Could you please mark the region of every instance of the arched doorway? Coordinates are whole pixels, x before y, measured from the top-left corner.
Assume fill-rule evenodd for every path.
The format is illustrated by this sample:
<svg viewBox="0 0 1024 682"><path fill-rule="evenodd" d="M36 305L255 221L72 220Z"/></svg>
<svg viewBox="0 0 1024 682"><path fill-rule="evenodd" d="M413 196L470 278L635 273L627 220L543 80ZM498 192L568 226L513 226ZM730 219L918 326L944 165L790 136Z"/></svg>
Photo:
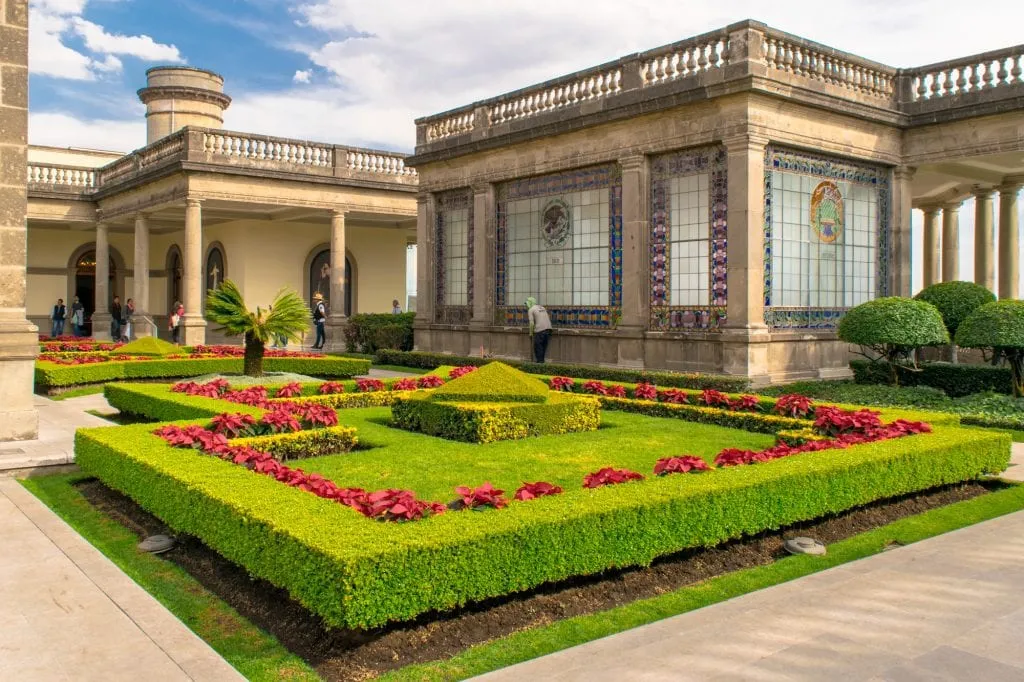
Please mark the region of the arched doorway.
<svg viewBox="0 0 1024 682"><path fill-rule="evenodd" d="M208 249L205 263L204 274L204 294L202 304L204 314L206 299L205 292L217 288L226 278L226 267L223 246L218 242L213 242Z"/></svg>
<svg viewBox="0 0 1024 682"><path fill-rule="evenodd" d="M329 310L331 309L330 292L330 275L331 271L330 258L330 249L322 249L315 254L310 262L308 277L309 286L307 299L311 304L313 296L317 293L322 294ZM353 290L352 277L353 268L350 260L346 255L345 264L344 289L344 313L347 317L353 314L352 304L352 294Z"/></svg>
<svg viewBox="0 0 1024 682"><path fill-rule="evenodd" d="M168 251L167 260L167 315L170 316L173 311L174 304L182 302L183 298L183 262L180 250L176 245L172 245Z"/></svg>
<svg viewBox="0 0 1024 682"><path fill-rule="evenodd" d="M74 296L78 296L84 308L84 333L87 337L92 335L92 316L96 309L96 252L94 247L81 250L73 259L71 280L73 284L72 291L67 302L69 317ZM114 295L119 295L117 284L120 280L117 265L117 261L112 254L109 260L108 296L112 299ZM109 309L110 300L106 302Z"/></svg>

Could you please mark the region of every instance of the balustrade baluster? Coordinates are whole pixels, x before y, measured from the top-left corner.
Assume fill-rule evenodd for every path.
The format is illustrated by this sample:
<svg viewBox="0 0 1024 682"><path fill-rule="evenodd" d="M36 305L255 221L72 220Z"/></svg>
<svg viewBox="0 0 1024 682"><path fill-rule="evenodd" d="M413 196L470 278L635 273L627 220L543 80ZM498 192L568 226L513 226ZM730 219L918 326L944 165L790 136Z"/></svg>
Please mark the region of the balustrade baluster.
<svg viewBox="0 0 1024 682"><path fill-rule="evenodd" d="M984 72L982 79L983 81L983 89L990 89L995 87L993 70L991 61L983 62Z"/></svg>
<svg viewBox="0 0 1024 682"><path fill-rule="evenodd" d="M1008 85L1008 78L1009 74L1006 67L1006 57L997 59L998 66L997 79L996 85Z"/></svg>
<svg viewBox="0 0 1024 682"><path fill-rule="evenodd" d="M1010 72L1011 74L1011 81L1013 84L1017 84L1021 82L1022 70L1021 64L1024 59L1023 55L1017 55L1010 58L1013 65Z"/></svg>

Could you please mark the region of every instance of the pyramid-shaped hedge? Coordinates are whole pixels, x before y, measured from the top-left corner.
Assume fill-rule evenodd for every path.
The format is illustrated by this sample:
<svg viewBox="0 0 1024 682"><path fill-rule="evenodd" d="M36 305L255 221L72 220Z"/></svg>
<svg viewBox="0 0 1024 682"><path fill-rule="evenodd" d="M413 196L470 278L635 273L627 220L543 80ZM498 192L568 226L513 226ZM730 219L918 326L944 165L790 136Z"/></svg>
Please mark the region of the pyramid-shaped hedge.
<svg viewBox="0 0 1024 682"><path fill-rule="evenodd" d="M143 337L124 345L117 349L118 354L136 355L145 356L163 356L172 354L181 353L181 349L173 344L155 337Z"/></svg>
<svg viewBox="0 0 1024 682"><path fill-rule="evenodd" d="M542 403L547 400L550 392L548 386L539 380L500 362L493 362L449 382L434 391L432 399L436 401L457 402L519 402Z"/></svg>

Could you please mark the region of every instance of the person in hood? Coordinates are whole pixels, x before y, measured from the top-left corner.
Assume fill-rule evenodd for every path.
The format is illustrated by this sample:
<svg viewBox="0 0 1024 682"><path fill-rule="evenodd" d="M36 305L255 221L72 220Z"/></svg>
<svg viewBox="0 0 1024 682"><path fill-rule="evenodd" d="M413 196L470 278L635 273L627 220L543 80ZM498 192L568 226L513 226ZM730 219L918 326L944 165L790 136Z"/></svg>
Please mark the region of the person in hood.
<svg viewBox="0 0 1024 682"><path fill-rule="evenodd" d="M545 356L552 331L552 327L549 315L545 308L533 297L528 297L525 302L528 313L529 331L532 341L534 362L542 364L545 360Z"/></svg>

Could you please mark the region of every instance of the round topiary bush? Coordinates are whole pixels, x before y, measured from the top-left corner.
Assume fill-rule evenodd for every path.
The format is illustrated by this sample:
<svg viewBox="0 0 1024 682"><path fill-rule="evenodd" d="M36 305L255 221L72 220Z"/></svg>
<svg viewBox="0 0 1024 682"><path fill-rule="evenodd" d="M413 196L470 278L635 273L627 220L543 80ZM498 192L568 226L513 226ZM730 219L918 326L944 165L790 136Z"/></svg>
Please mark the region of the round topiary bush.
<svg viewBox="0 0 1024 682"><path fill-rule="evenodd" d="M846 342L859 345L882 357L888 364L893 385L899 385L898 365L909 358L912 352L921 346L933 346L949 343L949 336L940 313L936 307L927 302L901 297L883 297L861 304L849 310L839 322L838 337Z"/></svg>
<svg viewBox="0 0 1024 682"><path fill-rule="evenodd" d="M920 291L914 298L934 305L939 311L946 327L951 337L955 337L958 327L967 317L981 306L996 300L995 295L985 287L971 282L963 281L953 281L934 284Z"/></svg>
<svg viewBox="0 0 1024 682"><path fill-rule="evenodd" d="M992 302L981 306L964 320L959 327L956 337L956 343L963 347L989 349L1007 359L1011 369L1014 397L1024 397L1024 301L1012 299Z"/></svg>

